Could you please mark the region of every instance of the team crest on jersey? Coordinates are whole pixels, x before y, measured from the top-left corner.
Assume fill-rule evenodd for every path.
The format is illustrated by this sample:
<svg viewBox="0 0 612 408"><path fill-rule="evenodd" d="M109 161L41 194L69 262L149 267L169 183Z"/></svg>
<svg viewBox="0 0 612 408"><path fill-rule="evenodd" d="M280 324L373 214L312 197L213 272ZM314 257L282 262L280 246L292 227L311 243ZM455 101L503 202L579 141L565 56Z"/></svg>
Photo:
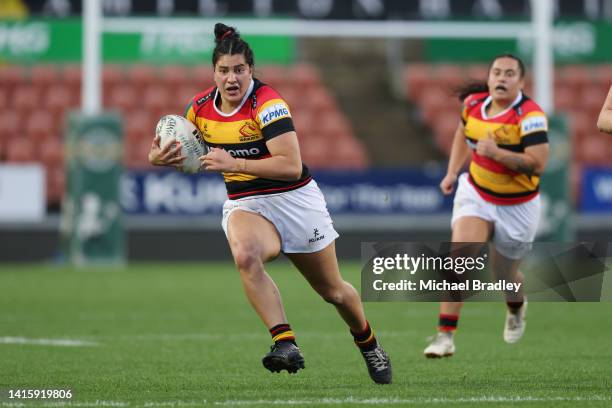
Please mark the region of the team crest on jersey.
<svg viewBox="0 0 612 408"><path fill-rule="evenodd" d="M512 133L510 129L506 126L502 126L498 128L493 132L494 138L496 143L501 144L511 144L512 142Z"/></svg>
<svg viewBox="0 0 612 408"><path fill-rule="evenodd" d="M547 121L545 117L541 115L536 116L528 117L521 122L521 132L523 135L538 131L548 131Z"/></svg>
<svg viewBox="0 0 612 408"><path fill-rule="evenodd" d="M267 107L267 108L262 111L258 115L262 125L262 127L279 119L286 117L290 117L289 111L287 107L284 103L278 103Z"/></svg>
<svg viewBox="0 0 612 408"><path fill-rule="evenodd" d="M208 133L208 125L205 121L204 123L200 129L202 135L204 139L209 139L213 136Z"/></svg>
<svg viewBox="0 0 612 408"><path fill-rule="evenodd" d="M248 121L240 128L239 133L242 135L238 138L241 142L245 142L257 140L259 138L260 134L256 125L252 122Z"/></svg>

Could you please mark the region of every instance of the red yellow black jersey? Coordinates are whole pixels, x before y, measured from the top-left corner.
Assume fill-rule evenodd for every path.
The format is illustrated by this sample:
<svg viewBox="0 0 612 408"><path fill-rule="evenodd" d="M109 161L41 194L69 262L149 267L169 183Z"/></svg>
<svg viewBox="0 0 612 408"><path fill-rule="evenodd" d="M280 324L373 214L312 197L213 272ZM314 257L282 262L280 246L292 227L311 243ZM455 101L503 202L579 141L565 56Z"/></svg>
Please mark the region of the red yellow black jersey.
<svg viewBox="0 0 612 408"><path fill-rule="evenodd" d="M187 107L185 117L194 123L201 132L207 146L223 148L233 156L253 160L263 159L271 157L265 142L275 137L294 130L294 126L288 105L273 88L254 79L251 83L239 107L234 111L228 114L221 112L216 103L220 97L215 86L194 96ZM302 174L298 181L286 181L267 179L241 173L223 173L229 199L235 199L251 196L278 193L295 189L307 184L311 179L308 168L302 163Z"/></svg>
<svg viewBox="0 0 612 408"><path fill-rule="evenodd" d="M547 118L539 106L529 98L521 93L509 108L491 117L487 116L486 109L491 102L491 97L488 92L471 94L464 100L462 112L462 119L465 129L465 136L468 144L472 149L472 159L469 169L469 179L483 198L487 201L501 205L519 204L530 200L538 194L539 186L539 177L516 172L496 161L478 154L475 149L476 145L479 140L488 138L489 132L493 135L498 147L522 154L527 147L548 142L547 132L548 128Z"/></svg>

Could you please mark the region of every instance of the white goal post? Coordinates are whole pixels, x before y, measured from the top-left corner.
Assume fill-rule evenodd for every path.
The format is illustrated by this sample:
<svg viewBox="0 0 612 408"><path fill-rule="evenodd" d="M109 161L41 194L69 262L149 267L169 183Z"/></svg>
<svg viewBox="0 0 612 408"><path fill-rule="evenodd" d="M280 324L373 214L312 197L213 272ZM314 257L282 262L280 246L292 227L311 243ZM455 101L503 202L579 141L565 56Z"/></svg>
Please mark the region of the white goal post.
<svg viewBox="0 0 612 408"><path fill-rule="evenodd" d="M553 13L552 0L531 0L532 18L531 23L503 22L436 22L414 21L346 21L315 20L241 19L223 19L224 23L240 27L241 33L247 35L286 35L298 37L336 37L401 39L416 38L520 39L531 38L535 44L533 51L535 98L543 109L548 113L553 112L553 70L554 66L551 34L553 21ZM88 0L83 2L84 49L83 76L88 81L83 81L82 106L86 113L95 114L101 110L101 51L100 42L102 31L115 33L156 32L169 32L210 33L215 21L198 18L103 18L101 10L101 0Z"/></svg>

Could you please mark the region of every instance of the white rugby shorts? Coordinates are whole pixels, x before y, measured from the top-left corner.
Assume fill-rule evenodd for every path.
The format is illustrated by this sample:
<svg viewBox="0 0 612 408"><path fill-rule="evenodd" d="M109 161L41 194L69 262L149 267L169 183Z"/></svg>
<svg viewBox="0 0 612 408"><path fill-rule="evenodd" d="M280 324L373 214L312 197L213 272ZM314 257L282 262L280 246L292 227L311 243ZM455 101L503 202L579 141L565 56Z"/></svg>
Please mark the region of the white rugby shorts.
<svg viewBox="0 0 612 408"><path fill-rule="evenodd" d="M246 211L261 215L275 226L281 238L281 250L285 253L310 253L319 251L325 248L339 236L333 226L332 220L327 209L325 199L316 182L312 180L307 184L297 189L281 193L240 198L236 200L226 200L223 207L222 227L227 237L228 220L233 211L238 210Z"/></svg>
<svg viewBox="0 0 612 408"><path fill-rule="evenodd" d="M454 200L451 223L451 228L460 217L472 216L477 217L493 223L494 227L493 242L498 252L509 259L522 259L531 249L532 243L535 237L539 220L541 203L539 194L528 202L512 205L497 205L484 200L469 181L467 173L463 173L459 178L457 190Z"/></svg>

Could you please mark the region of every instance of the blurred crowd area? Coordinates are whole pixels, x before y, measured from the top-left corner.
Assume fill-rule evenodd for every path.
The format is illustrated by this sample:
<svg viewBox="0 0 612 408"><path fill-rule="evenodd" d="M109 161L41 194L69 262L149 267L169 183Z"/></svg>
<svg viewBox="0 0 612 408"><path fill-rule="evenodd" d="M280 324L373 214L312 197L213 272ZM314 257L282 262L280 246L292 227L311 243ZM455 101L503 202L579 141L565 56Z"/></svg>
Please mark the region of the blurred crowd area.
<svg viewBox="0 0 612 408"><path fill-rule="evenodd" d="M79 109L82 81L81 65L2 65L0 72L0 161L12 163L38 162L43 164L47 172L47 199L49 203L58 203L63 193L65 176L63 139L66 131L66 116L69 111ZM384 160L371 158L365 143L378 143L382 140L363 140L371 135L357 133L352 126L353 118L349 117L338 104L333 84L327 85L316 65L305 63L297 63L286 66L276 65L257 67L256 76L277 89L290 105L300 141L303 159L313 169L362 169L371 166L385 166ZM118 111L123 117L124 145L123 165L128 169L148 169L147 155L157 121L164 114L182 114L191 97L213 85L213 72L209 66L107 65L103 67L102 77L104 110ZM556 111L567 115L572 148L572 182L577 192L581 166L602 166L608 164L612 153L612 139L601 137L596 127L596 118L612 77L612 65L567 65L556 69L554 97ZM427 127L429 140L443 153L448 155L459 116L460 104L452 91L469 79L485 80L488 66L481 64L436 64L412 63L406 65L403 77L406 98L415 113L409 117ZM381 135L395 128L380 116L371 119L380 122ZM527 78L526 92L531 95L532 81ZM423 156L423 162L431 158Z"/></svg>

